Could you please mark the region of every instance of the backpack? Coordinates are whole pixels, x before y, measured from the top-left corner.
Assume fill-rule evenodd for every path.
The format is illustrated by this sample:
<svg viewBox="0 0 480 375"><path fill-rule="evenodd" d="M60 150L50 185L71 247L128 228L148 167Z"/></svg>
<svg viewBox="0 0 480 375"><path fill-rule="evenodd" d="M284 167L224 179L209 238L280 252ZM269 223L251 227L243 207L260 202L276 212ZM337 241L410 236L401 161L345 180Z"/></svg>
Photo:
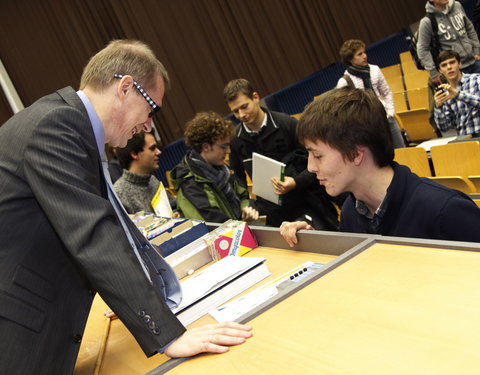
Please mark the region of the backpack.
<svg viewBox="0 0 480 375"><path fill-rule="evenodd" d="M438 34L438 25L434 14L430 13L426 13L426 17L430 19L432 31L433 36L430 43L430 51L435 64L436 63L436 59L441 50L440 40ZM421 70L425 70L424 66L418 56L417 50L418 34L418 29L414 35L406 38L409 45L409 50L411 54L417 69Z"/></svg>

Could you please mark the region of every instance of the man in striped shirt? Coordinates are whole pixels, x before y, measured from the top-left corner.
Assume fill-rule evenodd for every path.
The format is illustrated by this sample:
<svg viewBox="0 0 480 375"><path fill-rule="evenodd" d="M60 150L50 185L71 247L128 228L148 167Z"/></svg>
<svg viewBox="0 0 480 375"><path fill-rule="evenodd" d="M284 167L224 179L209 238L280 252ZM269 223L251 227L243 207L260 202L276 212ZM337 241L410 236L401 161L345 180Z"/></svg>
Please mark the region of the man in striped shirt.
<svg viewBox="0 0 480 375"><path fill-rule="evenodd" d="M435 104L434 117L437 125L443 132L449 128L456 128L458 135L472 135L472 137L476 137L480 136L480 74L468 74L460 72L461 66L460 57L457 52L451 50L441 51L437 59L438 68L440 72L447 79L447 83L441 84L437 87L434 97Z"/></svg>

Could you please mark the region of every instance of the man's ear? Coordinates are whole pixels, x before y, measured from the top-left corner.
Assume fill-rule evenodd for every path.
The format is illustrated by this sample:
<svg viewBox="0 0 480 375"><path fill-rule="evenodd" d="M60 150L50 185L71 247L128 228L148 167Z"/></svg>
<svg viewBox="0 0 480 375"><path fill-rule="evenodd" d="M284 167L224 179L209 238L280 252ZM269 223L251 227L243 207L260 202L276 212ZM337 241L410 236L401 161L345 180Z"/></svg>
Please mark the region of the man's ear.
<svg viewBox="0 0 480 375"><path fill-rule="evenodd" d="M133 150L132 152L131 150L130 155L133 160L138 160L139 157L137 152L136 154Z"/></svg>
<svg viewBox="0 0 480 375"><path fill-rule="evenodd" d="M252 96L252 100L257 101L259 102L261 98L260 97L259 93L257 92L253 92Z"/></svg>
<svg viewBox="0 0 480 375"><path fill-rule="evenodd" d="M201 152L206 152L210 151L211 147L211 145L209 143L205 142L202 145Z"/></svg>
<svg viewBox="0 0 480 375"><path fill-rule="evenodd" d="M366 147L364 146L358 145L356 146L355 147L355 156L353 160L353 162L355 166L359 166L363 161L365 159Z"/></svg>
<svg viewBox="0 0 480 375"><path fill-rule="evenodd" d="M121 97L125 96L133 85L133 79L130 75L126 75L121 78L119 83L117 87L117 91L120 97Z"/></svg>

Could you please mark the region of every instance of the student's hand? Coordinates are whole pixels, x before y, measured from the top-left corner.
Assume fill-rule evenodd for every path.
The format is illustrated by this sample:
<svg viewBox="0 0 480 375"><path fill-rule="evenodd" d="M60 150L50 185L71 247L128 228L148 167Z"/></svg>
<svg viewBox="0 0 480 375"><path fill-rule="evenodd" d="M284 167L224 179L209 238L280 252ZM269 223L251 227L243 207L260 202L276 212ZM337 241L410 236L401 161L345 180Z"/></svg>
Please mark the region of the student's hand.
<svg viewBox="0 0 480 375"><path fill-rule="evenodd" d="M311 225L304 221L290 222L285 222L281 223L280 229L280 233L289 245L290 247L294 247L298 243L298 239L296 235L298 231L303 229L308 230L312 230L314 229Z"/></svg>
<svg viewBox="0 0 480 375"><path fill-rule="evenodd" d="M459 93L456 87L454 87L449 84L442 84L441 87L448 91L449 95L449 99L451 98L455 98L457 97Z"/></svg>
<svg viewBox="0 0 480 375"><path fill-rule="evenodd" d="M450 85L448 84L442 84L437 87L434 97L435 105L438 109L439 108L443 105L443 103L454 97L458 95L458 91ZM439 90L439 89L443 89L444 90Z"/></svg>
<svg viewBox="0 0 480 375"><path fill-rule="evenodd" d="M476 60L480 60L480 55L474 55L474 57Z"/></svg>
<svg viewBox="0 0 480 375"><path fill-rule="evenodd" d="M222 323L207 325L200 327L189 329L167 347L165 354L171 358L184 357L189 357L203 352L216 353L223 353L228 351L228 346L238 345L244 343L246 339L252 336L251 327L233 322L226 322Z"/></svg>
<svg viewBox="0 0 480 375"><path fill-rule="evenodd" d="M283 182L274 177L271 180L274 187L275 193L279 195L285 194L291 191L291 190L295 189L296 185L296 184L295 180L291 177L287 176L285 176Z"/></svg>
<svg viewBox="0 0 480 375"><path fill-rule="evenodd" d="M247 207L242 208L242 220L247 221L257 220L259 216L259 212L255 209L252 207L249 206Z"/></svg>

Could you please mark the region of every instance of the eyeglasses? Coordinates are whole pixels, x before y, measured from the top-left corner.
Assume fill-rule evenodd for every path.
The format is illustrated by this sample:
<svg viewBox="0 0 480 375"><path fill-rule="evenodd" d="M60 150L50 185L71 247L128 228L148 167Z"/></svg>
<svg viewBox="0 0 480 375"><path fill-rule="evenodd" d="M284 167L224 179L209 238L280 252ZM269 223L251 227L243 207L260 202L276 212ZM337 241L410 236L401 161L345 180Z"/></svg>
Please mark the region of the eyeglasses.
<svg viewBox="0 0 480 375"><path fill-rule="evenodd" d="M154 114L154 113L158 112L161 108L160 106L155 103L155 102L147 93L141 86L137 81L133 80L133 84L135 87L144 98L152 109L151 113L150 111L147 117L152 118ZM125 76L122 74L114 74L114 78L121 78Z"/></svg>
<svg viewBox="0 0 480 375"><path fill-rule="evenodd" d="M217 143L213 144L225 150L230 148L230 143L220 144L215 144Z"/></svg>

